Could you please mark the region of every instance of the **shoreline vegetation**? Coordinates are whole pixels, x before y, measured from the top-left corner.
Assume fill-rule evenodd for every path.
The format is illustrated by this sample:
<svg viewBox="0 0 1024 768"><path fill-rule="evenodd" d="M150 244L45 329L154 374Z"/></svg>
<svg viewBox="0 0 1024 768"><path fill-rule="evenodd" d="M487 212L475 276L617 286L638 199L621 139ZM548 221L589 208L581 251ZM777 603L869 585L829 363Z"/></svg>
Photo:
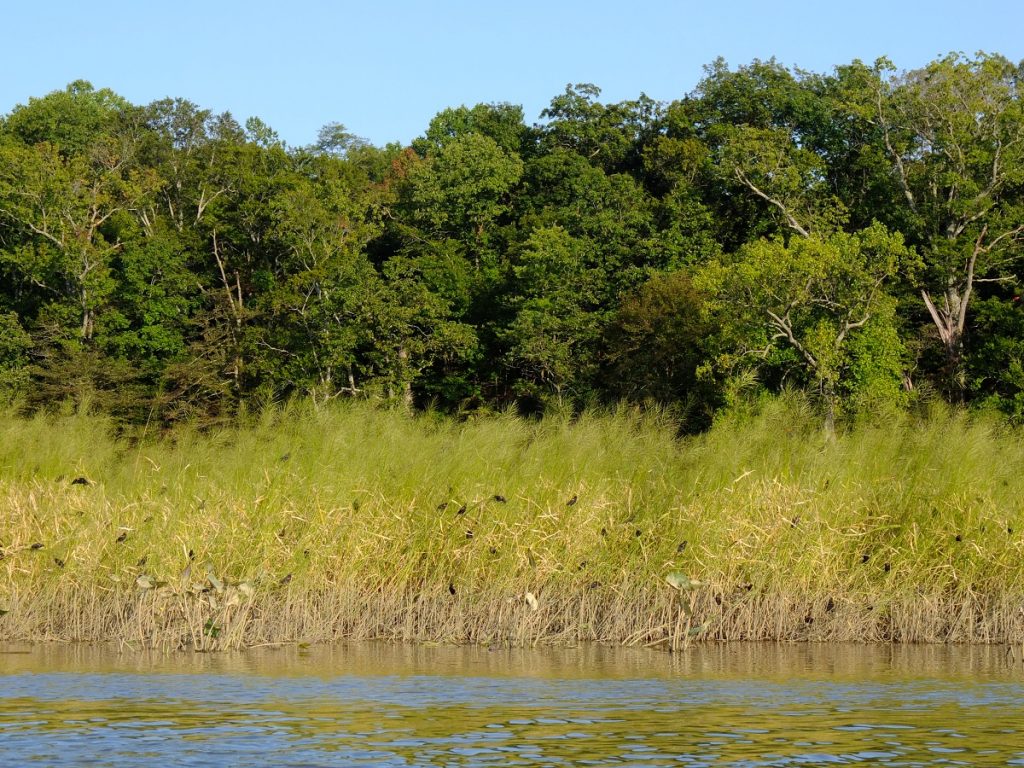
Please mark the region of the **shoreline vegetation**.
<svg viewBox="0 0 1024 768"><path fill-rule="evenodd" d="M203 432L180 426L158 438L115 437L112 421L93 415L0 415L0 639L4 641L116 641L129 648L216 650L281 643L368 639L512 646L597 642L671 649L695 642L737 640L1019 643L1024 639L1024 522L1021 518L1024 454L1020 431L991 418L936 404L925 414L894 413L890 419L827 431L804 395L786 393L725 410L703 435L679 437L677 424L665 412L622 409L530 420L508 414L478 415L463 421L352 402L320 406L297 400L250 416L235 428Z"/></svg>
<svg viewBox="0 0 1024 768"><path fill-rule="evenodd" d="M711 62L694 90L665 103L644 96L611 104L593 83L568 84L535 119L511 103L442 108L411 143L374 146L332 121L310 146L290 146L258 117L242 122L179 97L139 104L81 79L0 114L0 640L118 641L130 648L207 650L368 638L507 646L592 642L667 649L720 640L1024 643L1024 364L1024 63L983 52L947 55L905 72L884 58L809 72L771 61Z"/></svg>

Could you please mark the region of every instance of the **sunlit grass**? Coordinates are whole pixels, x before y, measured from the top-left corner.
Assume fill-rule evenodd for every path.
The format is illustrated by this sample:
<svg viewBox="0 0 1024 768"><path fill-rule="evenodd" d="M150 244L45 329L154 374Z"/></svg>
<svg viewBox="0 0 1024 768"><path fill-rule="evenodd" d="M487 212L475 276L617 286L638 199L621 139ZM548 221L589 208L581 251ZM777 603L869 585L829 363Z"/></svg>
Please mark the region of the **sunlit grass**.
<svg viewBox="0 0 1024 768"><path fill-rule="evenodd" d="M707 435L680 440L666 416L626 410L529 421L506 414L458 421L343 404L319 410L301 403L266 412L246 427L208 435L181 429L159 440L114 439L109 424L92 416L0 418L0 611L0 637L119 638L146 643L207 646L355 636L490 642L597 639L619 642L675 642L683 628L705 627L704 636L930 640L999 639L1021 631L1024 569L1020 499L1024 498L1024 451L1020 433L961 412L938 409L925 419L897 416L888 423L855 427L831 440L798 398L788 396L721 419ZM685 574L703 585L692 592L693 617L682 616L668 574Z"/></svg>

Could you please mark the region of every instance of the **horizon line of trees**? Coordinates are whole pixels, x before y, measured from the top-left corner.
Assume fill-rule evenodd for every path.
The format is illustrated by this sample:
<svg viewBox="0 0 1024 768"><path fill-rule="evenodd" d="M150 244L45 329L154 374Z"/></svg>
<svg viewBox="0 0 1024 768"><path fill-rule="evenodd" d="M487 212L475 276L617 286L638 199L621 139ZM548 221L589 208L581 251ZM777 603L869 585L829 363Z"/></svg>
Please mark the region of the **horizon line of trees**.
<svg viewBox="0 0 1024 768"><path fill-rule="evenodd" d="M373 146L330 123L313 146L289 148L258 118L240 123L179 98L139 106L83 80L17 107L0 119L0 399L31 410L87 402L124 422L228 419L245 403L302 394L318 401L353 396L454 411L515 405L525 412L618 401L653 402L680 409L690 429L700 429L741 390L799 387L814 394L828 420L907 405L923 393L1024 419L1024 311L1020 300L1024 243L1024 63L982 53L948 55L914 71L898 72L889 61L854 62L822 75L759 60L734 69L716 60L693 92L666 104L645 97L607 105L593 84L569 85L531 125L518 106L502 103L444 109L410 145Z"/></svg>

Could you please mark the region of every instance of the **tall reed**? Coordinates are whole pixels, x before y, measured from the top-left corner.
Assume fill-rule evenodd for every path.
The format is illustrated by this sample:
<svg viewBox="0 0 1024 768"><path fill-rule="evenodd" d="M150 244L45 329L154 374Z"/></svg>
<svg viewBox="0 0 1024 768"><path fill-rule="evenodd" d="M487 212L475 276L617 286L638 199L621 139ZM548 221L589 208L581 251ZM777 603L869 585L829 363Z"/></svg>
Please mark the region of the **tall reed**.
<svg viewBox="0 0 1024 768"><path fill-rule="evenodd" d="M83 416L0 416L0 639L120 640L135 646L214 648L350 637L514 644L593 641L670 646L702 639L775 639L1021 642L1024 638L1024 481L1021 433L960 411L937 408L926 418L895 416L886 424L864 424L830 438L800 398L788 395L724 417L704 436L680 439L666 415L625 409L530 421L506 413L457 421L429 415L412 416L352 402L319 409L303 402L265 411L245 426L206 435L184 428L158 439L115 438L104 419ZM684 597L671 583L679 573L696 583Z"/></svg>

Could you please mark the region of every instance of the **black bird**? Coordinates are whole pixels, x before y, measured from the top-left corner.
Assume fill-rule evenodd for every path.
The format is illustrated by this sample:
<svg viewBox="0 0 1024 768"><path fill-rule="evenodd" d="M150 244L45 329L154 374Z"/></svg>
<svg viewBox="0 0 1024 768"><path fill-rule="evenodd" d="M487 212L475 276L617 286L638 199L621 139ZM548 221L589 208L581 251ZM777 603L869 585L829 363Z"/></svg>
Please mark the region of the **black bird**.
<svg viewBox="0 0 1024 768"><path fill-rule="evenodd" d="M456 589L453 583L450 582L448 586L448 590L450 594L454 596L456 593Z"/></svg>
<svg viewBox="0 0 1024 768"><path fill-rule="evenodd" d="M467 509L467 505L463 503L457 511L458 516L459 515L463 515L466 513Z"/></svg>
<svg viewBox="0 0 1024 768"><path fill-rule="evenodd" d="M571 507L575 505L578 501L578 495L573 495L566 503L566 507Z"/></svg>
<svg viewBox="0 0 1024 768"><path fill-rule="evenodd" d="M56 557L54 557L54 563L60 568L64 568L65 566L65 561L60 558Z"/></svg>
<svg viewBox="0 0 1024 768"><path fill-rule="evenodd" d="M40 542L35 542L37 543L33 543L30 547L31 550L38 550L43 548L44 544Z"/></svg>
<svg viewBox="0 0 1024 768"><path fill-rule="evenodd" d="M439 511L443 511L447 508L449 503L448 501L445 501L437 505L436 510Z"/></svg>
<svg viewBox="0 0 1024 768"><path fill-rule="evenodd" d="M502 503L506 503L507 499L502 495L498 494L493 495L493 500L496 502Z"/></svg>
<svg viewBox="0 0 1024 768"><path fill-rule="evenodd" d="M89 486L94 483L82 475L78 477L74 478L71 482L72 485L82 485Z"/></svg>
<svg viewBox="0 0 1024 768"><path fill-rule="evenodd" d="M116 543L121 543L125 542L129 534L125 531L120 534L116 539Z"/></svg>
<svg viewBox="0 0 1024 768"><path fill-rule="evenodd" d="M684 539L677 547L677 553L681 553L684 552L688 545L688 541Z"/></svg>
<svg viewBox="0 0 1024 768"><path fill-rule="evenodd" d="M294 574L290 573L280 579L278 583L282 586L286 585L293 579L293 575Z"/></svg>

